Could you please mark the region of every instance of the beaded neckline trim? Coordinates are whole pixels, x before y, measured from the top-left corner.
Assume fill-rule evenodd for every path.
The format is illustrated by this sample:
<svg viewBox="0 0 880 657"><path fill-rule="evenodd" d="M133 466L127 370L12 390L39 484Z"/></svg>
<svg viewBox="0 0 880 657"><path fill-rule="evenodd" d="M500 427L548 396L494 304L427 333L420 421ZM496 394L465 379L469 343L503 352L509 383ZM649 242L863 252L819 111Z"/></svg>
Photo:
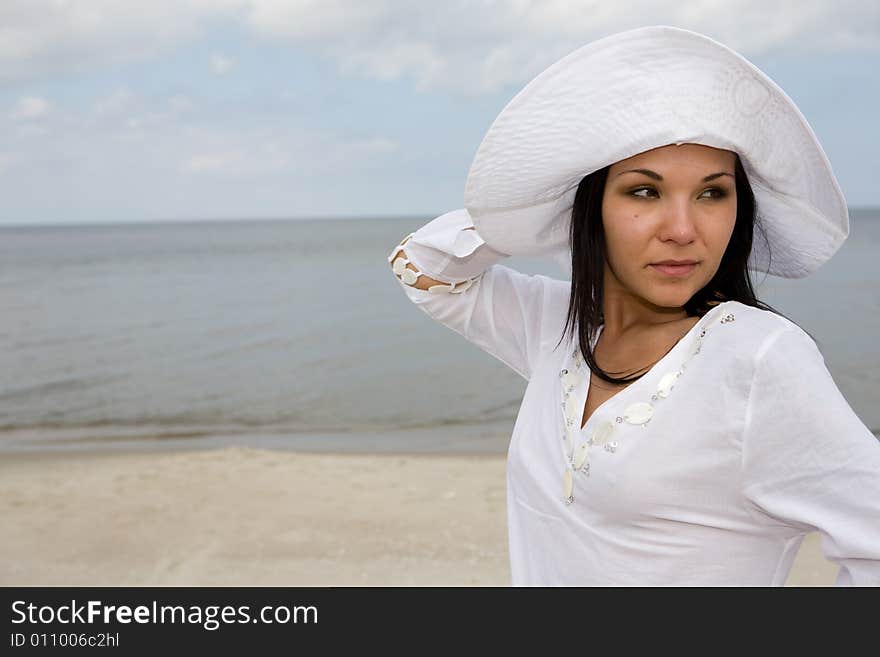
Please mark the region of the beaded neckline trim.
<svg viewBox="0 0 880 657"><path fill-rule="evenodd" d="M719 310L723 303L708 312L714 314L706 320L692 341L684 358L679 367L664 374L650 398L650 402L642 401L629 404L621 415L615 416L612 422L609 416L594 423L591 430L587 433L587 426L582 430L580 425L584 408L572 393L581 383L583 376L589 377L590 372L578 347L571 353L574 360L574 370L563 369L558 373L562 383L562 410L564 422L564 430L562 435L565 466L562 474L563 496L567 505L573 503L576 475L590 476L590 453L592 449L600 447L611 453L615 453L622 424L640 425L644 429L653 417L656 404L669 396L678 378L684 374L690 360L700 352L703 340L716 324L726 324L734 321L733 313L722 314Z"/></svg>

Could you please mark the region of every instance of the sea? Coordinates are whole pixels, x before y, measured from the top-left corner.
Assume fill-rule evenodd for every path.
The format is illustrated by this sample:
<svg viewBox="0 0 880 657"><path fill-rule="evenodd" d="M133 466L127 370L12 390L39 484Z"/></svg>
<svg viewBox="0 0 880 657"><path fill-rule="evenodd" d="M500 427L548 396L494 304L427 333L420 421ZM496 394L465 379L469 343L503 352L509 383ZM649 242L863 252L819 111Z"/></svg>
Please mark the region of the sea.
<svg viewBox="0 0 880 657"><path fill-rule="evenodd" d="M504 454L527 381L410 304L385 260L393 246L432 217L378 219L251 220L0 227L0 452L163 450L237 446L305 451ZM830 261L805 280L755 276L756 295L812 333L840 390L865 425L880 435L880 209L851 209L850 237ZM552 260L511 257L502 263L524 272L566 278Z"/></svg>

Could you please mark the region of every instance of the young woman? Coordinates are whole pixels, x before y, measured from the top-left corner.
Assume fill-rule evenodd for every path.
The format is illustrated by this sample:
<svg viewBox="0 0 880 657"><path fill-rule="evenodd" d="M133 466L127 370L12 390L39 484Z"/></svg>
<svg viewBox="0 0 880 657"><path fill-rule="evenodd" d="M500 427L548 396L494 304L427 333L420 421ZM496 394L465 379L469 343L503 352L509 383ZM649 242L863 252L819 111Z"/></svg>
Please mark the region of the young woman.
<svg viewBox="0 0 880 657"><path fill-rule="evenodd" d="M507 492L511 569L513 585L783 585L804 534L818 529L826 558L840 564L838 585L880 585L880 444L842 397L809 333L754 297L749 269L790 278L807 276L835 253L849 232L846 203L819 142L792 101L765 75L737 53L701 34L657 25L616 34L585 46L544 71L507 105L484 138L467 178L464 209L446 213L404 238L387 258L407 295L420 309L511 367L528 381L508 451ZM571 282L523 274L497 263L512 254L552 256L571 269Z"/></svg>

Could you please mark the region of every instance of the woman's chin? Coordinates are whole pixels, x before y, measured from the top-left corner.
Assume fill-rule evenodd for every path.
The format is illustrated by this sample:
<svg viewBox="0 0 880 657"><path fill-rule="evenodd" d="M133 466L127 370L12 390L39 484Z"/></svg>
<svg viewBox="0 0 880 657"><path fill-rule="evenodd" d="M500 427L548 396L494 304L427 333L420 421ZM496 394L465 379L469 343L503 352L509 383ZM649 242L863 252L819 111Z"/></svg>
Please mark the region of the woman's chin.
<svg viewBox="0 0 880 657"><path fill-rule="evenodd" d="M692 297L695 292L689 288L685 289L662 291L656 291L645 298L651 303L659 308L678 309L683 308Z"/></svg>

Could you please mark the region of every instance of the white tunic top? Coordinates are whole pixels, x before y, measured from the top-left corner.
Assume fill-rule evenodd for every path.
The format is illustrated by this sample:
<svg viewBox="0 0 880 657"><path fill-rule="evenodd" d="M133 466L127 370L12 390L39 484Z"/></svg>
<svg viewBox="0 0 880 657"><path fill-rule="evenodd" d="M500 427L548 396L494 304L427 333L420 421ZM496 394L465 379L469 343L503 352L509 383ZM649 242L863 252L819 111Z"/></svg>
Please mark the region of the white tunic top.
<svg viewBox="0 0 880 657"><path fill-rule="evenodd" d="M413 265L430 277L449 283L474 278L470 287L455 293L422 290L400 283L411 301L433 318L508 365L528 381L509 446L507 468L509 552L513 585L770 585L783 586L805 533L819 530L825 557L841 566L836 585L880 585L880 443L855 414L835 384L814 341L795 324L771 312L730 300L713 308L646 374L601 404L581 429L590 372L572 341L565 339L556 350L568 309L570 282L540 275L528 276L495 262L504 257L484 243L464 210L440 216L414 233L403 248Z"/></svg>

